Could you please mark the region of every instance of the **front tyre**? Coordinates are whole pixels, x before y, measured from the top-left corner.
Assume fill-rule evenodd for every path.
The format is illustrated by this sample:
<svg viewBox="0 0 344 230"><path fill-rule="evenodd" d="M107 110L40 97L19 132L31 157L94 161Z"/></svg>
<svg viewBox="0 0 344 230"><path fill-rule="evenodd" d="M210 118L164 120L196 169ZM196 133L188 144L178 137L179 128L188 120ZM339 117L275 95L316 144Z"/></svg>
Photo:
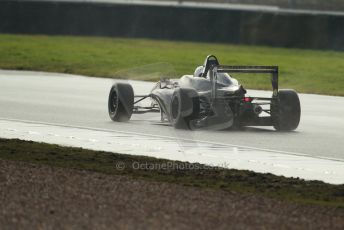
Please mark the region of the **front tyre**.
<svg viewBox="0 0 344 230"><path fill-rule="evenodd" d="M108 102L108 110L110 118L114 121L122 122L127 121L130 119L133 111L134 99L134 94L133 89L131 85L126 83L115 83L111 88L109 95Z"/></svg>
<svg viewBox="0 0 344 230"><path fill-rule="evenodd" d="M298 126L300 121L301 111L300 101L297 93L293 90L279 90L277 98L277 102L272 106L271 110L271 114L274 128L280 131L290 131L295 130Z"/></svg>

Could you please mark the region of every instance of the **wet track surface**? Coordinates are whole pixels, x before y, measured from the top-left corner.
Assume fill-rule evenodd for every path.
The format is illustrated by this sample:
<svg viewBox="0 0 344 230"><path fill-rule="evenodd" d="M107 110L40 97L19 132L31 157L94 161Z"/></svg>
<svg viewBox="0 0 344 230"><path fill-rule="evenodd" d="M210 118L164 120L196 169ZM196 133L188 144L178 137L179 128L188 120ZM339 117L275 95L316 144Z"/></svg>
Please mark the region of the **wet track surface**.
<svg viewBox="0 0 344 230"><path fill-rule="evenodd" d="M276 132L271 127L257 128L250 128L240 131L190 131L176 130L172 127L159 121L159 114L134 115L129 123L114 123L109 119L107 109L107 99L109 90L114 80L110 79L93 78L67 75L26 72L0 71L0 118L34 121L57 124L115 130L157 135L183 139L187 139L245 146L266 149L307 154L313 156L335 158L344 160L344 97L336 97L300 94L302 113L299 128L293 132ZM148 93L154 83L128 81L133 84L135 93L142 94Z"/></svg>
<svg viewBox="0 0 344 230"><path fill-rule="evenodd" d="M107 107L107 100L109 89L115 80L49 73L6 71L0 71L0 137L16 138L75 146L93 149L131 154L145 155L169 159L203 163L223 167L254 170L260 172L268 172L288 176L297 176L307 179L318 179L335 183L344 183L344 147L342 143L344 139L344 98L315 95L300 94L302 114L299 128L293 132L277 132L271 127L258 128L252 127L237 131L228 130L220 131L200 130L196 131L176 130L168 124L160 122L160 115L156 113L134 115L130 121L125 123L112 122L108 116ZM133 85L135 93L142 95L148 93L155 83L128 81ZM270 92L258 91L249 91L250 95L257 95L261 96L270 95Z"/></svg>

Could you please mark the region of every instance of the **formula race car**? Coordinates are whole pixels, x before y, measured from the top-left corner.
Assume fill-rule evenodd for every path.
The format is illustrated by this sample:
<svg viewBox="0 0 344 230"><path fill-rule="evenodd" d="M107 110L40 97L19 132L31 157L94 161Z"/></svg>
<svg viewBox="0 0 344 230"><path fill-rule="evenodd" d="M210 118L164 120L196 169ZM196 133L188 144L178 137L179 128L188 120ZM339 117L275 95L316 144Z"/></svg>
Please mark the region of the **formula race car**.
<svg viewBox="0 0 344 230"><path fill-rule="evenodd" d="M179 80L161 79L148 95L135 95L132 86L126 83L115 83L110 90L108 101L108 109L110 118L114 121L120 122L129 120L132 114L139 114L153 112L161 113L161 121L171 123L175 128L182 129L199 129L203 128L218 129L224 129L233 127L254 126L272 126L277 130L283 130L288 131L297 129L300 119L301 111L299 98L297 94L294 90L278 90L278 66L228 66L220 65L216 57L210 54L206 58L203 66L198 67L193 75L184 75ZM247 92L241 84L229 75L234 73L250 73L255 74L260 73L271 74L272 93L272 97L252 97L246 96ZM147 106L140 106L139 102L146 99L150 99L151 103Z"/></svg>

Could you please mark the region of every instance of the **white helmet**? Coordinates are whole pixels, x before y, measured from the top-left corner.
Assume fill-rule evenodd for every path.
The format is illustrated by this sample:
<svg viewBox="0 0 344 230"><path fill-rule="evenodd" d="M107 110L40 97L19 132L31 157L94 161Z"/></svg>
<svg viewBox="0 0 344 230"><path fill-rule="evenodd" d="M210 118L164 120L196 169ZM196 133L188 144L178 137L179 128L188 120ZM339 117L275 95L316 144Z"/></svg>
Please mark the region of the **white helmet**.
<svg viewBox="0 0 344 230"><path fill-rule="evenodd" d="M194 73L194 77L202 77L203 71L204 71L204 67L203 66L199 66L195 69Z"/></svg>

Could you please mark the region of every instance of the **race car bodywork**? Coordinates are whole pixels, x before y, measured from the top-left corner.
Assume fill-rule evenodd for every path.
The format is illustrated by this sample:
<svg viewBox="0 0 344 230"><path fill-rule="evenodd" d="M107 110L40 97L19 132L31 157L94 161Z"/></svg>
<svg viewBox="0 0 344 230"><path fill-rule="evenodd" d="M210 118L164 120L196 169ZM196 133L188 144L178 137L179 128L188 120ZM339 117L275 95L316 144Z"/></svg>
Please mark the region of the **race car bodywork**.
<svg viewBox="0 0 344 230"><path fill-rule="evenodd" d="M162 122L170 122L175 128L186 129L199 129L203 128L218 129L224 129L232 127L255 126L272 126L277 130L293 130L297 128L300 120L301 111L299 99L297 93L293 90L278 90L278 66L228 66L220 65L216 57L210 54L205 60L204 65L204 71L200 77L195 77L192 75L184 75L179 80L163 79L158 82L148 95L134 95L133 89L130 84L122 83L117 83L113 85L110 91L108 103L109 114L111 119L115 121L128 121L133 113L137 114L151 112L160 112ZM256 74L261 73L270 74L273 93L271 97L247 97L245 88L234 79L222 73L230 74L237 73L252 73ZM151 99L151 106L139 106L138 103L146 99Z"/></svg>

